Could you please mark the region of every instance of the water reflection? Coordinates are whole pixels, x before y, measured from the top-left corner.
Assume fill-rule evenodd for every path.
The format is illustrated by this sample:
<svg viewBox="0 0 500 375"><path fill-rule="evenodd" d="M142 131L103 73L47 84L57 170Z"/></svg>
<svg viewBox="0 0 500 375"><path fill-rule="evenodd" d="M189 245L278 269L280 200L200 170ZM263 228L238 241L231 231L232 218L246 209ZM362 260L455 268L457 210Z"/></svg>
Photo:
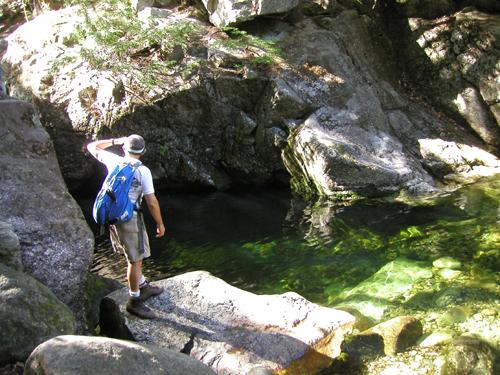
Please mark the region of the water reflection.
<svg viewBox="0 0 500 375"><path fill-rule="evenodd" d="M259 293L278 293L293 290L316 302L328 304L334 296L346 288L351 288L372 275L385 264L399 257L430 262L438 257L447 255L455 257L464 263L495 271L499 270L500 233L498 227L500 212L499 205L500 179L471 186L422 206L397 203L365 202L348 206L331 204L309 205L284 191L259 191L232 193L215 193L207 195L180 194L159 196L165 215L167 234L165 238L155 239L151 232L152 258L145 263L145 274L152 279L164 278L193 270L206 270L234 285ZM101 238L97 241L96 258L92 271L124 281L124 259L113 254L108 240ZM90 202L81 202L88 215ZM151 218L147 216L150 229L154 228Z"/></svg>

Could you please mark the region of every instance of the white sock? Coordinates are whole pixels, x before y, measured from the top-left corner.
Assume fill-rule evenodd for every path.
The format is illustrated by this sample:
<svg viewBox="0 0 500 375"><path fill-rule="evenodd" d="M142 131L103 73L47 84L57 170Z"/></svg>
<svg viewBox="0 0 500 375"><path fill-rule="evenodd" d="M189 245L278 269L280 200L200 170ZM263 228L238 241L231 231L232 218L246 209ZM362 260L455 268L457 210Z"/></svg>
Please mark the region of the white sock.
<svg viewBox="0 0 500 375"><path fill-rule="evenodd" d="M139 282L139 287L143 287L146 283L146 279L145 279L144 275L141 275L141 278Z"/></svg>
<svg viewBox="0 0 500 375"><path fill-rule="evenodd" d="M135 292L129 289L129 295L132 297L136 298L140 297L140 290L139 290Z"/></svg>

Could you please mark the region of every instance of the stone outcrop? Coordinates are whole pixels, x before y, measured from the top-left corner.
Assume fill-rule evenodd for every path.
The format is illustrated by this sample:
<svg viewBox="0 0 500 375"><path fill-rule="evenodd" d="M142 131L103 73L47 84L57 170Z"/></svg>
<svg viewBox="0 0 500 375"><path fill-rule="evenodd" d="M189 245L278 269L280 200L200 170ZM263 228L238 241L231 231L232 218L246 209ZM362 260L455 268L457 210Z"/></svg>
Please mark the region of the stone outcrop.
<svg viewBox="0 0 500 375"><path fill-rule="evenodd" d="M3 209L0 213L0 220L9 223L20 240L22 261L25 271L46 285L58 298L72 309L82 322L83 292L92 257L94 243L93 235L87 225L80 209L69 193L62 178L51 140L41 124L34 107L29 103L10 99L0 101L0 181L1 187L0 204Z"/></svg>
<svg viewBox="0 0 500 375"><path fill-rule="evenodd" d="M298 0L266 0L252 1L246 0L242 1L232 0L202 0L203 3L209 15L209 19L211 23L218 27L232 26L254 19L259 16L271 15L288 12L297 6L299 2Z"/></svg>
<svg viewBox="0 0 500 375"><path fill-rule="evenodd" d="M63 334L75 334L76 323L72 312L45 286L30 276L0 264L0 365L17 361L24 361L36 346L53 337Z"/></svg>
<svg viewBox="0 0 500 375"><path fill-rule="evenodd" d="M500 54L500 47L498 25L500 18L498 14L485 13L472 8L466 9L431 19L423 18L417 14L401 21L402 28L396 31L400 37L399 42L401 57L406 62L410 76L420 91L431 99L434 105L445 109L448 113L469 126L482 139L497 150L500 145L500 99L498 87L499 70L497 64Z"/></svg>
<svg viewBox="0 0 500 375"><path fill-rule="evenodd" d="M97 337L65 335L56 337L38 346L29 357L25 365L24 375L43 375L47 374L60 375L78 375L99 373L103 375L124 374L139 374L206 375L215 374L208 367L184 354L165 349L143 344L103 337Z"/></svg>
<svg viewBox="0 0 500 375"><path fill-rule="evenodd" d="M255 295L231 286L206 272L192 272L157 282L166 289L164 293L149 300L147 304L158 314L159 318L151 321L141 320L125 312L126 290L114 292L104 299L101 308L101 328L107 335L135 340L186 353L208 365L219 374L247 373L256 367L264 367L272 371L311 374L328 365L340 352L340 345L345 334L352 329L354 318L350 314L311 303L295 293L290 292L282 295Z"/></svg>
<svg viewBox="0 0 500 375"><path fill-rule="evenodd" d="M258 47L229 48L234 38L201 21L190 19L185 14L169 10L159 18L150 12L151 21L161 27L183 20L200 29L200 40L190 42L189 49L179 46L168 54L170 59L187 68L189 62L202 61L204 67L184 77L181 73L157 80L154 86L140 89L134 75L95 70L80 58L79 47L72 42L71 32L82 18L74 8L56 12L49 12L18 28L8 39L9 45L3 60L7 72L11 94L32 99L40 109L43 121L53 138L63 174L71 189L89 188L88 181L96 176L95 163L81 152L85 142L92 137L122 136L133 132L142 134L149 145L143 162L151 167L158 186L225 189L235 184L262 185L275 183L288 184L290 175L293 188L307 196L325 195L334 199L404 193L416 194L433 192L447 182L447 175L466 175L468 181L500 171L495 156L481 152L482 142L460 126L438 114L422 102L408 99L399 87L397 69L388 40L381 34L379 25L354 11L337 11L330 15L300 9L284 21L259 20L264 26L254 35L264 40L274 40L282 55L266 69L256 69L249 52ZM484 101L493 104L493 75L480 88ZM461 100L466 104L478 96L470 95ZM55 69L53 61L70 61ZM448 155L443 161L439 154L445 148ZM478 150L474 161L468 156Z"/></svg>
<svg viewBox="0 0 500 375"><path fill-rule="evenodd" d="M16 270L21 271L23 270L19 240L16 234L12 230L12 226L5 222L0 222L0 262Z"/></svg>

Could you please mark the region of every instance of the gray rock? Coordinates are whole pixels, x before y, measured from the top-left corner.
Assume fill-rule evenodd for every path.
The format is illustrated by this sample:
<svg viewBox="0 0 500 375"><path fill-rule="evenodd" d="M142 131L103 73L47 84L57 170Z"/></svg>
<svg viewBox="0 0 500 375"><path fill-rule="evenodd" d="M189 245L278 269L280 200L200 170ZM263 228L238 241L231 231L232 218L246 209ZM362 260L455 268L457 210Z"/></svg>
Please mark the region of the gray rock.
<svg viewBox="0 0 500 375"><path fill-rule="evenodd" d="M442 268L459 269L461 268L461 262L458 260L451 257L442 257L433 261L433 265L434 267L442 269Z"/></svg>
<svg viewBox="0 0 500 375"><path fill-rule="evenodd" d="M236 25L240 23L254 19L259 16L289 12L299 4L299 0L261 0L254 2L247 0L240 1L232 0L201 0L209 14L209 19L212 24L220 28L231 25Z"/></svg>
<svg viewBox="0 0 500 375"><path fill-rule="evenodd" d="M68 192L61 175L51 140L42 126L32 105L18 100L2 100L0 104L0 128L2 132L0 139L0 179L2 187L0 220L10 223L18 236L21 243L22 261L26 271L51 289L60 300L68 305L77 315L78 320L83 324L84 288L93 253L94 239L79 207Z"/></svg>
<svg viewBox="0 0 500 375"><path fill-rule="evenodd" d="M0 262L16 270L21 271L23 270L20 248L19 240L16 234L12 230L12 226L5 222L0 222Z"/></svg>
<svg viewBox="0 0 500 375"><path fill-rule="evenodd" d="M442 345L446 344L452 341L454 334L454 332L450 330L439 330L433 332L420 341L419 344L420 347L426 347Z"/></svg>
<svg viewBox="0 0 500 375"><path fill-rule="evenodd" d="M11 362L24 361L35 347L47 340L58 335L75 333L76 323L72 312L45 286L30 276L0 264L0 365Z"/></svg>
<svg viewBox="0 0 500 375"><path fill-rule="evenodd" d="M423 331L422 323L416 318L409 316L401 316L389 320L379 324L362 333L366 335L370 335L374 334L382 337L384 346L384 353L387 355L393 355L404 350L413 345L414 345L421 336Z"/></svg>
<svg viewBox="0 0 500 375"><path fill-rule="evenodd" d="M340 345L344 337L352 328L355 319L350 314L311 303L295 293L286 293L282 295L256 295L233 287L205 272L192 272L157 282L166 289L160 296L152 298L148 304L160 317L151 321L140 320L125 312L126 290L114 292L105 299L101 307L101 329L109 336L128 338L187 353L210 366L219 374L246 373L256 367L265 367L273 372L296 368L310 374L328 365L340 352Z"/></svg>
<svg viewBox="0 0 500 375"><path fill-rule="evenodd" d="M413 18L409 21L411 32L398 31L398 38L409 37L401 43L407 47L401 51L401 56L407 60L410 74L422 93L430 97L433 103L467 124L485 142L497 148L500 144L500 131L498 119L495 115L494 105L498 102L498 59L500 55L500 42L498 28L500 16L496 13L484 13L467 7L459 12L449 14L444 24L442 18ZM417 0L411 3L422 3ZM405 20L406 25L408 29L408 20ZM416 40L418 44L410 43Z"/></svg>
<svg viewBox="0 0 500 375"><path fill-rule="evenodd" d="M208 367L184 354L153 346L126 341L103 337L73 336L67 335L56 337L38 346L29 357L25 365L24 375L90 375L98 373L103 375L124 374L145 374L158 375L162 374L181 375L189 374L196 375L204 375L215 374Z"/></svg>
<svg viewBox="0 0 500 375"><path fill-rule="evenodd" d="M98 275L93 273L89 273L85 289L86 302L87 300L86 311L87 321L88 327L91 332L99 324L99 308L102 300L105 296L114 291L122 288L125 286L118 281Z"/></svg>
<svg viewBox="0 0 500 375"><path fill-rule="evenodd" d="M470 374L493 375L497 373L495 370L495 364L496 356L494 351L489 345L478 339L472 337L462 336L455 339L449 349L445 364L442 369L441 374L444 375L461 375Z"/></svg>

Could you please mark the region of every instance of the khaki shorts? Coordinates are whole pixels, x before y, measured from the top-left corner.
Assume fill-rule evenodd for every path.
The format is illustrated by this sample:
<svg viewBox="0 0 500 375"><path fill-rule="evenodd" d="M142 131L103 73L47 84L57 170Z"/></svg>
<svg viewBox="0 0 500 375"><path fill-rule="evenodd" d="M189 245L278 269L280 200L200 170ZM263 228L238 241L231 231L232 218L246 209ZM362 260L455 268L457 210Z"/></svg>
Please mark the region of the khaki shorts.
<svg viewBox="0 0 500 375"><path fill-rule="evenodd" d="M149 241L143 220L142 215L134 211L134 216L130 221L120 224L114 225L110 225L110 236L112 245L115 252L120 254L124 254L129 262L136 262L150 256L150 248Z"/></svg>

